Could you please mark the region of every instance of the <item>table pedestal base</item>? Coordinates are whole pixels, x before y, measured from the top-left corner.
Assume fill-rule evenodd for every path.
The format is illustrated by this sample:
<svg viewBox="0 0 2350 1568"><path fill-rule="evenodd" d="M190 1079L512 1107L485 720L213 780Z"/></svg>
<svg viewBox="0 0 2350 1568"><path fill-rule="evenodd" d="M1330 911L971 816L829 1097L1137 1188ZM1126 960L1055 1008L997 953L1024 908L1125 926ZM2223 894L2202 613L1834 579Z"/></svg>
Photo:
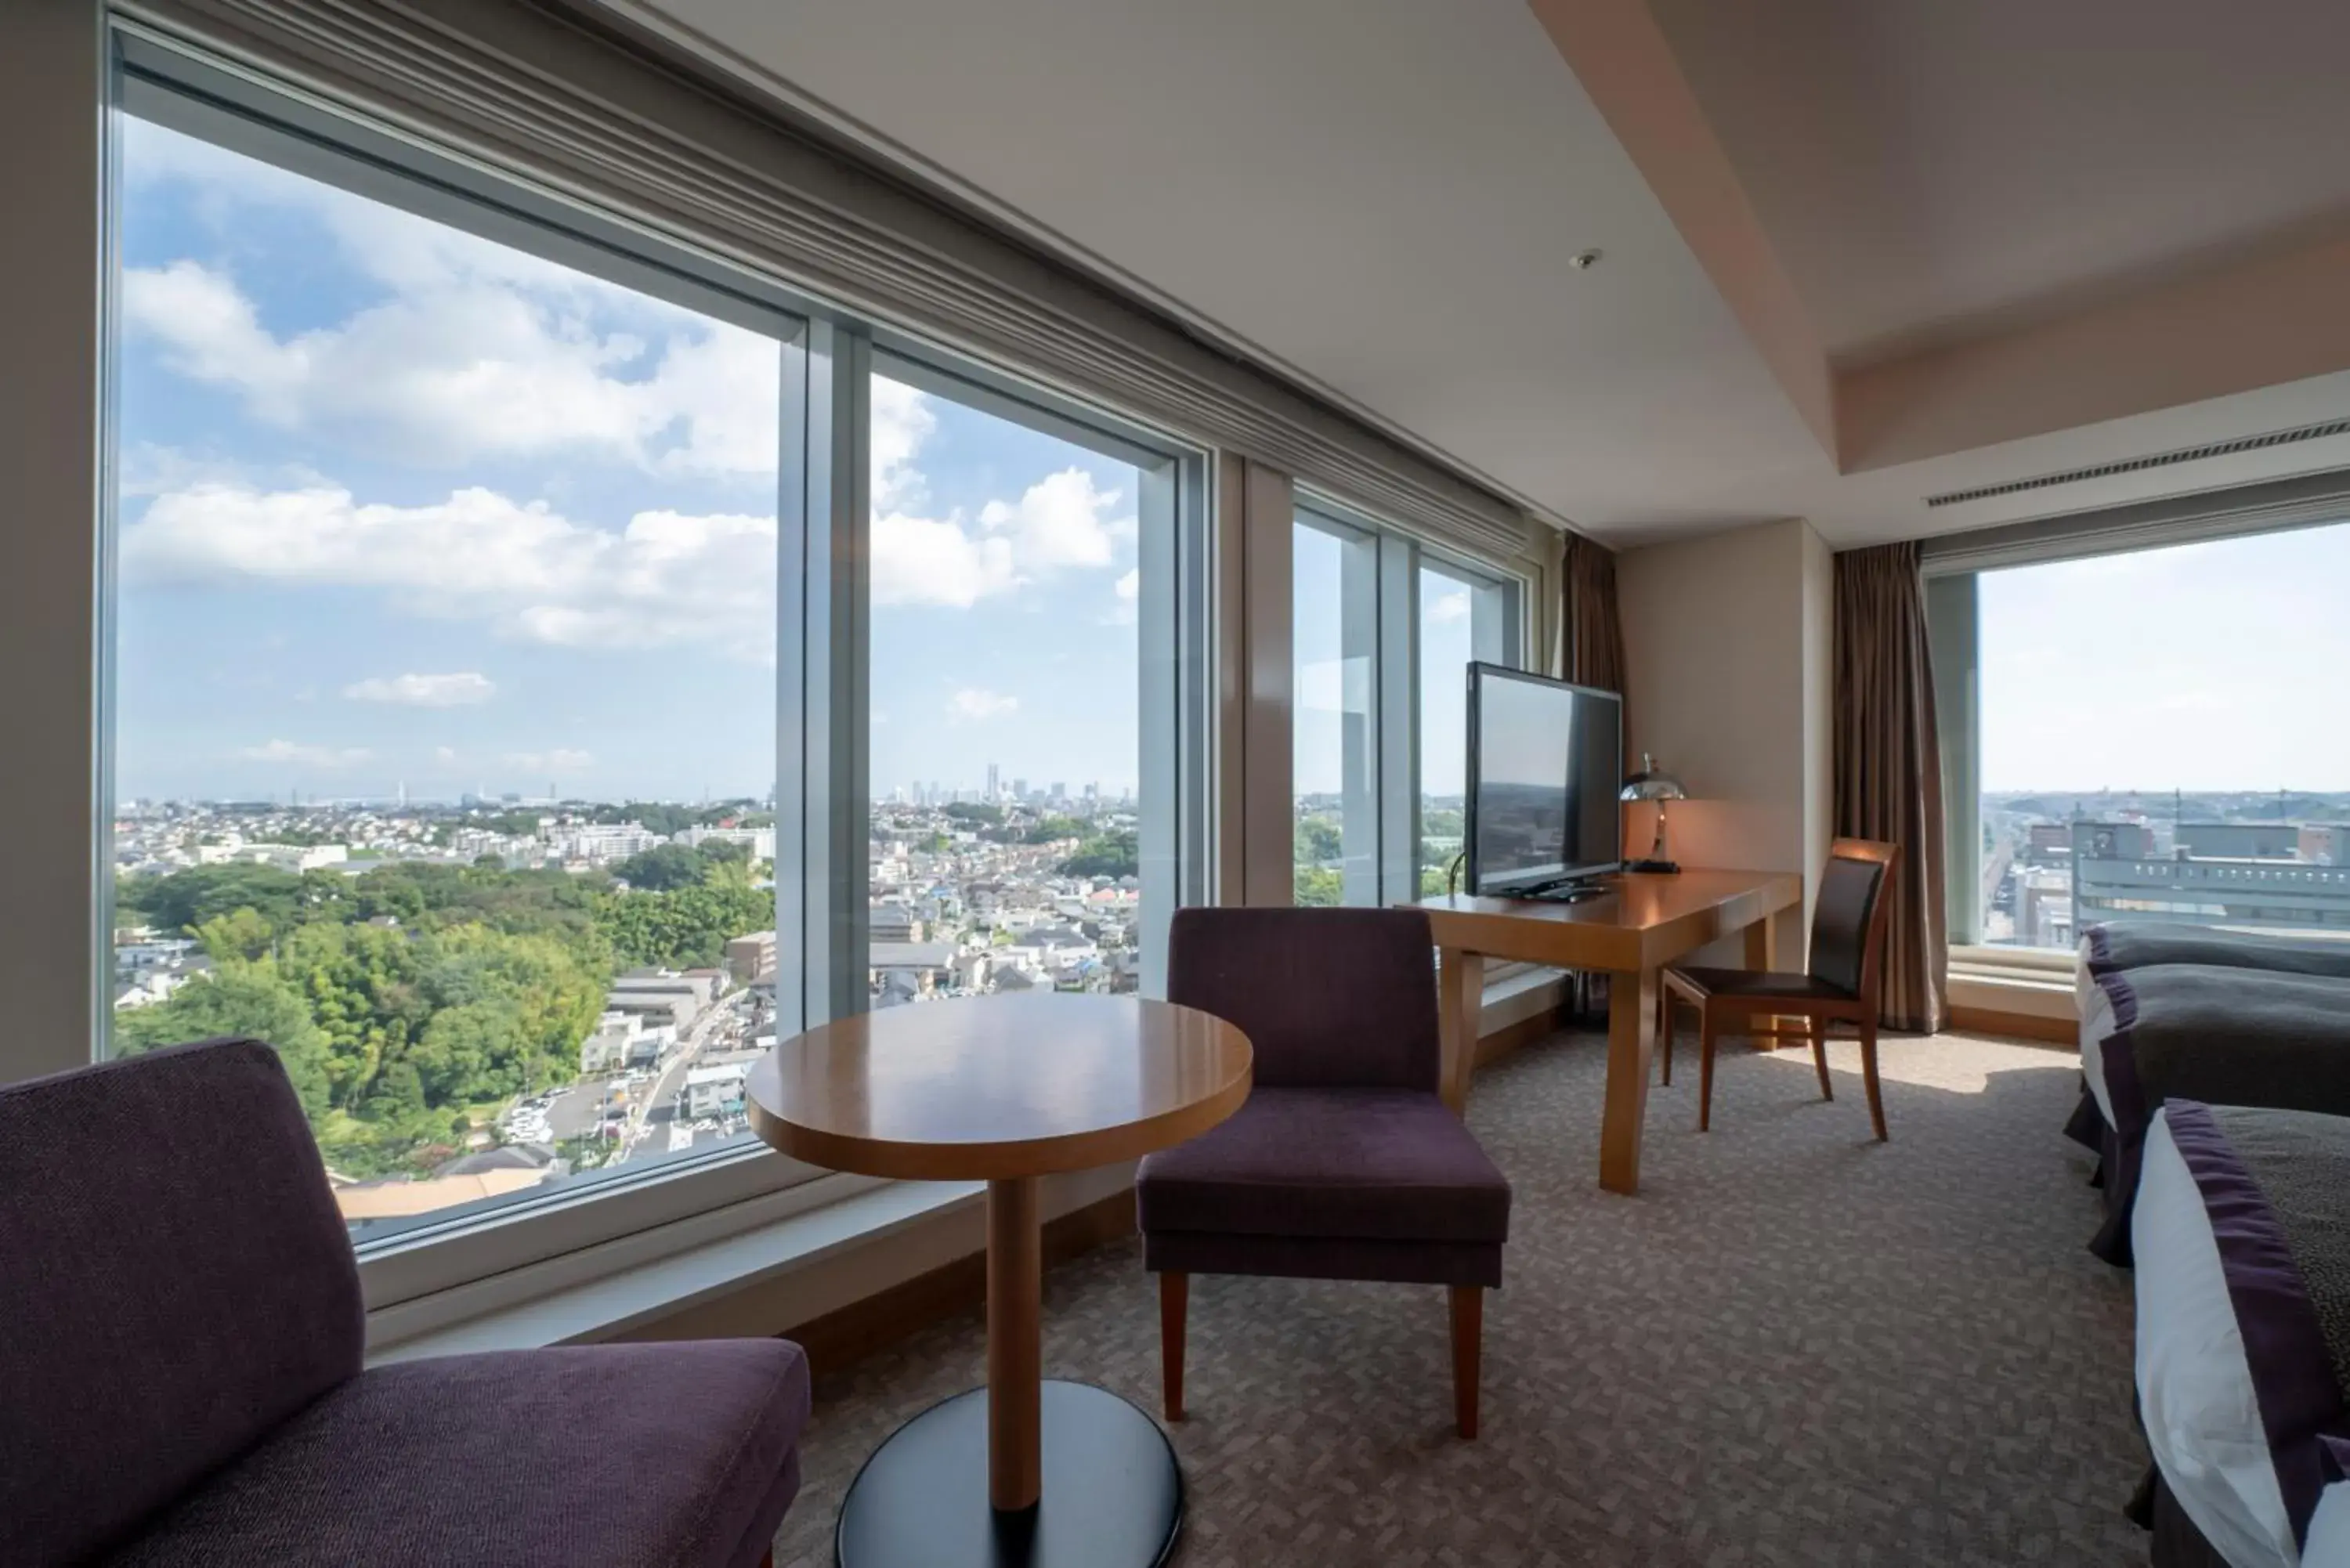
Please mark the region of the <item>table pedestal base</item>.
<svg viewBox="0 0 2350 1568"><path fill-rule="evenodd" d="M1042 1384L1042 1496L1034 1509L1000 1513L990 1506L988 1396L984 1387L954 1397L919 1415L885 1440L853 1482L842 1507L835 1542L837 1568L1159 1568L1170 1555L1183 1518L1182 1481L1171 1447L1155 1421L1129 1402L1098 1386L1048 1379Z"/></svg>

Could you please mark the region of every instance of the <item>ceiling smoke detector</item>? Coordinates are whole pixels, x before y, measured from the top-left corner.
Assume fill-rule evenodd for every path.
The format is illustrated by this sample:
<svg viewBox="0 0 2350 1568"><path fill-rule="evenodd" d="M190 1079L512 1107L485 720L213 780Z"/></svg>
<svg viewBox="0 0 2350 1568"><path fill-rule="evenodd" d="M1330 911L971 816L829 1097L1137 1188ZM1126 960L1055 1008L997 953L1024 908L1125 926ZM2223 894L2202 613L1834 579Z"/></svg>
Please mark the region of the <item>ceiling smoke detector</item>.
<svg viewBox="0 0 2350 1568"><path fill-rule="evenodd" d="M1576 254L1570 258L1570 265L1575 270L1585 271L1596 265L1602 256L1601 250L1590 249Z"/></svg>

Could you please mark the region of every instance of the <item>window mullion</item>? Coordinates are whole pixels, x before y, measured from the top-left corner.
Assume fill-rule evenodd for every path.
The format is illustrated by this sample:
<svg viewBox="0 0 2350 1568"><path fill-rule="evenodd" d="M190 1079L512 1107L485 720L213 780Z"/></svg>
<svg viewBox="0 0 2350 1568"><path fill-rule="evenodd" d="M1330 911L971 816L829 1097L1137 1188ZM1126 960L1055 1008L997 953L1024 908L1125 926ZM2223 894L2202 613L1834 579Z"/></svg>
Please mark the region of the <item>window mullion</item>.
<svg viewBox="0 0 2350 1568"><path fill-rule="evenodd" d="M1378 722L1379 738L1378 795L1380 805L1379 878L1383 903L1409 902L1417 898L1419 817L1418 657L1418 548L1407 538L1383 535L1378 541Z"/></svg>

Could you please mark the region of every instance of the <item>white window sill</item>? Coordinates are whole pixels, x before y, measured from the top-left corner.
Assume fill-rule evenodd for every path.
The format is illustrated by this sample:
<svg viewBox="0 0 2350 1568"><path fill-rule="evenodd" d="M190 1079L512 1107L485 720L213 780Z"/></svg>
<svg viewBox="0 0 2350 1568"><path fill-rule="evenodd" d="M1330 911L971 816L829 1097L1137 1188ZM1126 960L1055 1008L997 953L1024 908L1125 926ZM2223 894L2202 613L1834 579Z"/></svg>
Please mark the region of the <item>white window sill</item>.
<svg viewBox="0 0 2350 1568"><path fill-rule="evenodd" d="M981 1249L983 1182L898 1183L832 1173L750 1201L777 1210L776 1219L744 1227L736 1204L369 1312L369 1361L379 1366L424 1356L609 1340L747 1287L791 1277L795 1282L772 1332L808 1321ZM1561 972L1530 967L1487 986L1482 1032L1491 1034L1558 1003ZM1131 1184L1131 1164L1048 1179L1045 1208L1047 1220L1111 1195ZM677 1241L696 1228L714 1231L713 1240L680 1246Z"/></svg>
<svg viewBox="0 0 2350 1568"><path fill-rule="evenodd" d="M519 1270L430 1298L370 1312L369 1318L369 1362L378 1366L424 1356L607 1341L751 1286L789 1282L771 1303L775 1321L761 1332L780 1333L983 1249L984 1182L894 1182L833 1174L795 1190L811 1198L830 1188L845 1195L754 1229L737 1229L715 1241L598 1272L574 1266L557 1282L530 1279L533 1270ZM1047 1220L1129 1188L1134 1166L1128 1163L1045 1179L1044 1212Z"/></svg>

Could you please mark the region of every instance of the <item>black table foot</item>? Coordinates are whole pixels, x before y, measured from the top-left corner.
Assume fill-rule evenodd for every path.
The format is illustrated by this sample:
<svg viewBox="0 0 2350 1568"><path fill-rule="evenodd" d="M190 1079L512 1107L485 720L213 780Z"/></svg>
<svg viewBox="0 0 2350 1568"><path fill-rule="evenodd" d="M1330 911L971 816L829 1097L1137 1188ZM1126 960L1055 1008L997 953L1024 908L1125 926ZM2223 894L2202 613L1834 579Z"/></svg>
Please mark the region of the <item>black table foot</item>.
<svg viewBox="0 0 2350 1568"><path fill-rule="evenodd" d="M1001 1515L989 1505L987 1390L975 1389L936 1405L899 1428L868 1459L844 1500L836 1536L837 1568L1159 1568L1171 1553L1182 1521L1183 1486L1171 1446L1155 1421L1126 1399L1090 1385L1047 1379L1042 1386L1042 1499L1034 1509Z"/></svg>

